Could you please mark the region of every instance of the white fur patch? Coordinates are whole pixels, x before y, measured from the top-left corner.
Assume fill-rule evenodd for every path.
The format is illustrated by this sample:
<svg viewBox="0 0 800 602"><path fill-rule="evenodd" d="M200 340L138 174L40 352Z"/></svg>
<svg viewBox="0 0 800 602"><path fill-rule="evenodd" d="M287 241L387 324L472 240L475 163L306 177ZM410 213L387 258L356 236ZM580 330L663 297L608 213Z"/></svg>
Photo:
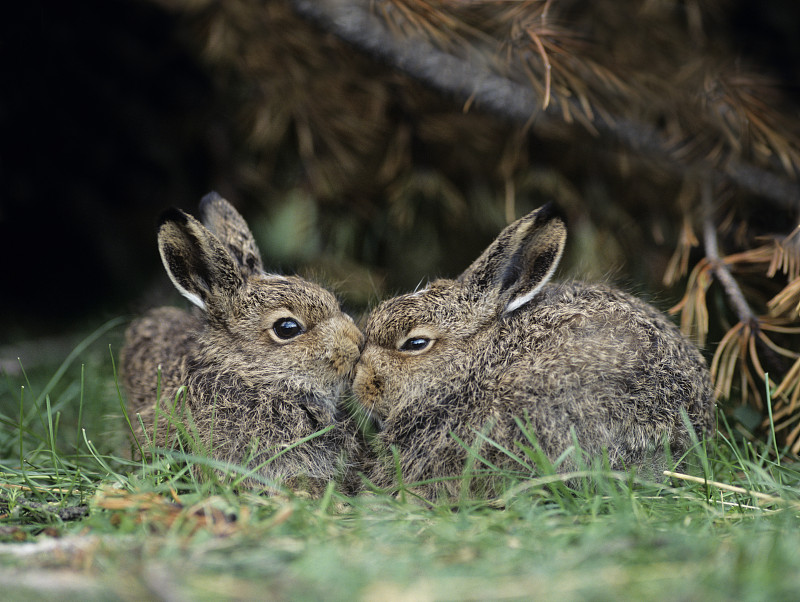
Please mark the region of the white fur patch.
<svg viewBox="0 0 800 602"><path fill-rule="evenodd" d="M560 262L561 257L563 253L564 248L562 245L553 261L550 268L541 280L539 284L523 295L516 298L509 302L505 309L504 313L510 313L521 307L530 301L552 277Z"/></svg>
<svg viewBox="0 0 800 602"><path fill-rule="evenodd" d="M204 311L206 310L205 304L200 297L196 294L190 292L177 284L178 283L173 282L178 290L184 297Z"/></svg>
<svg viewBox="0 0 800 602"><path fill-rule="evenodd" d="M254 276L259 280L267 282L275 282L288 283L290 280L279 274L275 274L262 272Z"/></svg>

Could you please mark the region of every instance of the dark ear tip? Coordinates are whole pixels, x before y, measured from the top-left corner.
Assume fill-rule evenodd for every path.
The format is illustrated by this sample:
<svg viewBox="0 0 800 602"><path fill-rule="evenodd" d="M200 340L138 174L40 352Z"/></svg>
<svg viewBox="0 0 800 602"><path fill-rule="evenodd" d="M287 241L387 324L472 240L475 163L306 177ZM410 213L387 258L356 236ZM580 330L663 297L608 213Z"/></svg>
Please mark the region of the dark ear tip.
<svg viewBox="0 0 800 602"><path fill-rule="evenodd" d="M550 201L537 210L536 219L537 222L548 222L554 219L558 219L564 222L565 218L563 212L554 202Z"/></svg>
<svg viewBox="0 0 800 602"><path fill-rule="evenodd" d="M187 214L178 208L173 207L164 211L160 216L158 222L158 226L159 230L166 222L176 222L182 225L188 223L188 218Z"/></svg>

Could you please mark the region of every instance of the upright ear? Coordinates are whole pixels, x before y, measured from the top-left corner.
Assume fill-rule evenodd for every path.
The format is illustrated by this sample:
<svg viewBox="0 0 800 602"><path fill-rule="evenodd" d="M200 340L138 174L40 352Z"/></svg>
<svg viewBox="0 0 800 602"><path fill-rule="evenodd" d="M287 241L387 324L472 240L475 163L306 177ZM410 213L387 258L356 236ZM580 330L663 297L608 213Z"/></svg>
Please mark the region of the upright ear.
<svg viewBox="0 0 800 602"><path fill-rule="evenodd" d="M509 313L528 303L552 276L561 258L566 240L566 226L549 203L505 228L498 237L458 279L470 292L500 306L504 313Z"/></svg>
<svg viewBox="0 0 800 602"><path fill-rule="evenodd" d="M249 277L263 272L263 263L254 238L247 224L243 218L230 203L215 192L211 192L200 200L199 210L203 223L227 248L239 265L245 277Z"/></svg>
<svg viewBox="0 0 800 602"><path fill-rule="evenodd" d="M162 261L170 278L180 293L201 309L217 308L228 299L244 285L244 279L240 269L227 249L217 238L196 219L177 209L170 209L163 214L160 221L158 233L158 245Z"/></svg>

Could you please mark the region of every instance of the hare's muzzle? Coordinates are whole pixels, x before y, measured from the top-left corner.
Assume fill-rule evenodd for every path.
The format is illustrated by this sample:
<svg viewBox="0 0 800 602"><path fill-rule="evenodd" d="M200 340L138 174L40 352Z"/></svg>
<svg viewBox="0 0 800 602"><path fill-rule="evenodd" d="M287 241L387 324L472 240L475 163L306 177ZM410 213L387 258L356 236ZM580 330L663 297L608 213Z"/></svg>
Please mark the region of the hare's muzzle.
<svg viewBox="0 0 800 602"><path fill-rule="evenodd" d="M361 358L355 368L355 375L352 388L354 394L356 398L363 407L378 418L383 418L385 414L382 401L385 394L384 378L369 360L369 350L366 358L363 352Z"/></svg>

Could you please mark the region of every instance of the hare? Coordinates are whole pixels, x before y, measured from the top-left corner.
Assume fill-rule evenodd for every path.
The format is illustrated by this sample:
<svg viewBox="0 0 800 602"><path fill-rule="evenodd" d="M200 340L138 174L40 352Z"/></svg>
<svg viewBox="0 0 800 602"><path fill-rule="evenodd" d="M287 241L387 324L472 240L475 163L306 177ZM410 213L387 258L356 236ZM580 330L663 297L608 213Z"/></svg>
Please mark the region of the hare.
<svg viewBox="0 0 800 602"><path fill-rule="evenodd" d="M693 441L682 414L686 413L696 435L714 432L713 393L705 359L666 317L642 301L609 286L571 282L547 284L562 256L567 227L548 204L509 225L475 262L455 280L436 280L423 289L382 302L369 316L364 331L366 342L356 368L353 393L379 426L378 445L387 453L393 446L406 483L440 479L417 487L422 496L456 495L468 455L465 446L477 445L480 455L493 466L512 468L516 463L497 446L520 456L520 444L534 447L524 431L532 432L545 455L564 473L578 466L565 452L577 442L582 450L594 458L606 453L612 468L636 467L660 475L668 450L677 461ZM374 465L369 476L377 486L392 486L396 470L391 457ZM486 494L497 487L489 478Z"/></svg>
<svg viewBox="0 0 800 602"><path fill-rule="evenodd" d="M171 448L179 444L175 415L215 460L247 466L268 481L317 492L340 472L342 459L358 447L358 437L352 421L345 418L339 401L350 382L362 341L361 333L330 292L300 277L265 274L259 251L246 222L227 201L212 192L199 203L204 224L176 208L163 214L158 231L158 246L165 269L177 290L200 309L191 314L171 306L152 310L128 328L120 366L136 437L142 443ZM322 434L303 442L325 428ZM255 478L245 483L255 485Z"/></svg>

